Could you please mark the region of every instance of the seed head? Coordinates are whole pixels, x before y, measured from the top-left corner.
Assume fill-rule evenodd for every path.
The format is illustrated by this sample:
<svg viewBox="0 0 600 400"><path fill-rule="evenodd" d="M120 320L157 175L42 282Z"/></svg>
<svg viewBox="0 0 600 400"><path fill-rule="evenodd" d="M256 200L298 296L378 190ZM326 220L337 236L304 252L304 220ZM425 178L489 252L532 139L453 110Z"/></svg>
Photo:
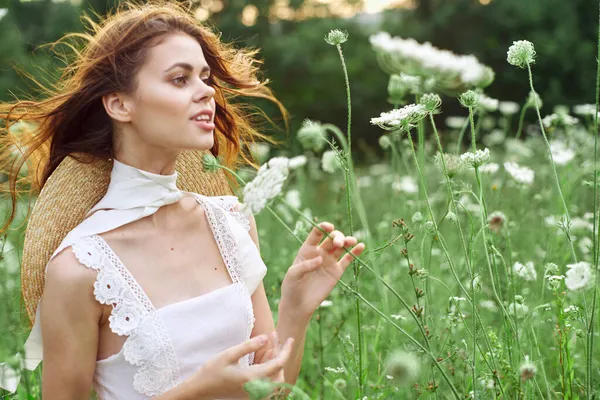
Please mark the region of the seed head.
<svg viewBox="0 0 600 400"><path fill-rule="evenodd" d="M328 44L336 46L342 44L346 42L348 38L348 32L344 32L338 29L334 29L336 30L332 30L325 36L325 40Z"/></svg>
<svg viewBox="0 0 600 400"><path fill-rule="evenodd" d="M386 374L391 376L392 380L400 384L412 382L418 377L420 370L420 363L418 358L413 354L401 350L397 350L390 355L386 364Z"/></svg>
<svg viewBox="0 0 600 400"><path fill-rule="evenodd" d="M528 354L527 356L526 354L524 363L520 365L520 371L521 379L524 381L531 379L536 375L537 369L535 365L531 362L530 362Z"/></svg>
<svg viewBox="0 0 600 400"><path fill-rule="evenodd" d="M220 166L219 160L213 155L209 153L208 153L204 155L202 159L202 163L204 171L209 172L217 172Z"/></svg>
<svg viewBox="0 0 600 400"><path fill-rule="evenodd" d="M439 95L431 93L423 95L421 99L420 104L424 106L427 111L432 114L437 114L440 112L440 108L442 103L442 101Z"/></svg>
<svg viewBox="0 0 600 400"><path fill-rule="evenodd" d="M522 68L526 68L530 64L534 63L536 54L533 43L525 40L521 40L519 41L515 41L508 51L507 56L507 61L512 65Z"/></svg>
<svg viewBox="0 0 600 400"><path fill-rule="evenodd" d="M477 106L479 98L479 94L472 90L468 90L460 95L459 100L462 106L466 108L473 108Z"/></svg>

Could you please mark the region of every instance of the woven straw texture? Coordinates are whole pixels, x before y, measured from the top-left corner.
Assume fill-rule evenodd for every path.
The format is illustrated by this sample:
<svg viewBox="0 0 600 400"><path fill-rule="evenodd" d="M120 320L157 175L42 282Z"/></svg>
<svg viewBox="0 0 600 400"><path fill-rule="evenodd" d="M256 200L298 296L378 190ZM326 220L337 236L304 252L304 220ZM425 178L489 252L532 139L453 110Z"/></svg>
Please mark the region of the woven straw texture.
<svg viewBox="0 0 600 400"><path fill-rule="evenodd" d="M35 203L26 229L21 270L21 279L23 298L30 321L34 321L37 305L44 289L45 268L52 254L58 247L66 235L82 221L87 213L105 194L108 188L112 166L112 160L97 160L90 163L83 163L70 156L64 159L48 179ZM202 157L207 151L186 151L179 155L175 167L178 172L177 184L179 189L209 196L222 195L229 195L233 193L222 170L215 173L203 172Z"/></svg>

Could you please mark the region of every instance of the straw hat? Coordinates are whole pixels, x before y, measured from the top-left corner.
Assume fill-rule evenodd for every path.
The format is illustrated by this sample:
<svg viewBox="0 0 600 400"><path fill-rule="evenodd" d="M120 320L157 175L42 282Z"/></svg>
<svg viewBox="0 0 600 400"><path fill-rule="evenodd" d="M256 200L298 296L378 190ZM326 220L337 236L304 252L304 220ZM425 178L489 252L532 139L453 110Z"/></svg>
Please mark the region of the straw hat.
<svg viewBox="0 0 600 400"><path fill-rule="evenodd" d="M90 163L83 163L68 155L59 165L46 182L36 201L29 220L25 235L21 274L22 293L29 319L33 324L37 306L43 292L46 266L51 256L68 233L83 221L86 214L107 192L112 168L112 159L94 161ZM207 151L188 151L180 154L176 162L175 168L178 173L177 186L182 190L210 196L219 195L229 195L233 193L222 170L215 173L203 172L202 157Z"/></svg>

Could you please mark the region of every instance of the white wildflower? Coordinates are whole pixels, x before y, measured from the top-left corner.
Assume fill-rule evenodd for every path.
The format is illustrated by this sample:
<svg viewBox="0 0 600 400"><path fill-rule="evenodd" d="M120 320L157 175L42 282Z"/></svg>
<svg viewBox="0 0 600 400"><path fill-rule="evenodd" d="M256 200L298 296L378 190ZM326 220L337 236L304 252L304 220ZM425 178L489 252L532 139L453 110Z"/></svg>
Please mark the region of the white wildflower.
<svg viewBox="0 0 600 400"><path fill-rule="evenodd" d="M294 189L290 190L286 193L285 200L292 206L298 210L301 206L301 199L300 192L297 190Z"/></svg>
<svg viewBox="0 0 600 400"><path fill-rule="evenodd" d="M556 165L566 165L575 157L575 153L572 149L568 148L564 142L555 140L550 143L550 147L553 159Z"/></svg>
<svg viewBox="0 0 600 400"><path fill-rule="evenodd" d="M485 164L489 162L490 158L490 153L488 147L483 150L477 149L475 153L471 152L466 152L460 156L461 160L466 164L474 168Z"/></svg>
<svg viewBox="0 0 600 400"><path fill-rule="evenodd" d="M566 127L576 125L579 121L578 119L567 114L560 114L555 113L545 116L542 120L542 122L545 127L548 128L556 126Z"/></svg>
<svg viewBox="0 0 600 400"><path fill-rule="evenodd" d="M533 281L537 279L537 273L534 266L533 262L529 261L524 265L519 262L515 262L513 266L513 272L517 275L525 280L529 281Z"/></svg>
<svg viewBox="0 0 600 400"><path fill-rule="evenodd" d="M596 105L594 104L582 104L580 105L575 105L573 108L573 113L580 116L594 116L596 112Z"/></svg>
<svg viewBox="0 0 600 400"><path fill-rule="evenodd" d="M418 73L426 77L434 76L439 83L450 82L452 86L456 86L456 81L468 86L479 86L483 87L489 85L493 80L494 75L492 70L488 67L479 63L476 57L470 55L466 56L458 55L446 50L440 50L427 42L422 44L411 38L406 39L398 37L392 37L388 32L380 32L370 36L369 40L375 51L385 57L387 65L399 70L408 71L413 74Z"/></svg>
<svg viewBox="0 0 600 400"><path fill-rule="evenodd" d="M583 254L589 254L591 250L593 247L593 243L592 239L586 236L584 236L579 240L578 245L578 246L580 250Z"/></svg>
<svg viewBox="0 0 600 400"><path fill-rule="evenodd" d="M311 150L317 152L322 150L326 144L325 130L319 122L308 120L310 119L305 119L302 124L301 128L297 131L297 138L303 147L303 148Z"/></svg>
<svg viewBox="0 0 600 400"><path fill-rule="evenodd" d="M267 143L259 142L253 142L255 143L251 143L249 147L251 152L253 156L261 162L268 159L270 151L270 147Z"/></svg>
<svg viewBox="0 0 600 400"><path fill-rule="evenodd" d="M362 188L365 187L371 187L373 183L373 179L372 177L368 175L364 175L357 178L357 185Z"/></svg>
<svg viewBox="0 0 600 400"><path fill-rule="evenodd" d="M346 371L345 368L341 367L334 368L330 367L324 367L324 371L325 370L329 372L336 373L343 373Z"/></svg>
<svg viewBox="0 0 600 400"><path fill-rule="evenodd" d="M499 165L496 163L487 163L489 164L482 165L479 169L480 172L484 173L488 173L492 174L498 171L499 169Z"/></svg>
<svg viewBox="0 0 600 400"><path fill-rule="evenodd" d="M482 300L481 302L480 300L479 306L482 308L487 309L491 311L496 311L498 310L498 306L495 304L497 303L492 300Z"/></svg>
<svg viewBox="0 0 600 400"><path fill-rule="evenodd" d="M418 186L415 180L412 176L404 176L397 180L392 183L392 189L396 191L410 193L418 193Z"/></svg>
<svg viewBox="0 0 600 400"><path fill-rule="evenodd" d="M504 143L506 136L505 132L501 129L494 129L488 134L483 137L483 142L488 146L493 146L498 145Z"/></svg>
<svg viewBox="0 0 600 400"><path fill-rule="evenodd" d="M427 114L425 107L421 104L409 104L399 109L395 109L388 112L381 113L380 116L371 119L371 124L376 125L383 129L390 130L400 129L405 130L409 129L414 126L419 121L423 119Z"/></svg>
<svg viewBox="0 0 600 400"><path fill-rule="evenodd" d="M519 302L515 301L515 302L509 304L507 307L509 313L518 319L523 318L527 315L529 311L529 307Z"/></svg>
<svg viewBox="0 0 600 400"><path fill-rule="evenodd" d="M391 318L397 320L404 320L408 319L404 316L400 314L394 314L390 315Z"/></svg>
<svg viewBox="0 0 600 400"><path fill-rule="evenodd" d="M289 168L293 170L297 169L307 164L307 160L306 156L302 155L301 155L294 157L289 160Z"/></svg>
<svg viewBox="0 0 600 400"><path fill-rule="evenodd" d="M482 110L488 112L493 112L497 110L498 110L499 104L499 100L491 98L483 94L479 95L478 103L478 107Z"/></svg>
<svg viewBox="0 0 600 400"><path fill-rule="evenodd" d="M507 53L507 61L512 65L517 66L521 68L526 68L530 64L535 62L535 58L536 54L533 43L529 41L525 40L521 40L517 41L514 41L510 47Z"/></svg>
<svg viewBox="0 0 600 400"><path fill-rule="evenodd" d="M450 116L445 119L445 123L449 128L454 129L461 129L463 125L467 122L467 118L458 116Z"/></svg>
<svg viewBox="0 0 600 400"><path fill-rule="evenodd" d="M568 264L567 267L568 269L566 273L565 283L568 289L574 291L587 288L593 283L593 273L591 267L589 263L584 261L579 262L574 264Z"/></svg>
<svg viewBox="0 0 600 400"><path fill-rule="evenodd" d="M421 212L418 211L414 213L411 219L412 222L416 224L422 222L424 218Z"/></svg>
<svg viewBox="0 0 600 400"><path fill-rule="evenodd" d="M336 170L341 169L341 163L338 156L337 152L333 150L328 150L323 153L321 163L323 170L329 173L334 173Z"/></svg>
<svg viewBox="0 0 600 400"><path fill-rule="evenodd" d="M505 162L504 165L505 170L514 178L517 182L529 185L533 184L534 176L534 171L528 167L520 166L514 162Z"/></svg>
<svg viewBox="0 0 600 400"><path fill-rule="evenodd" d="M243 196L244 210L257 214L267 205L268 201L280 194L283 184L287 178L289 172L288 167L289 159L282 157L275 157L270 160L259 168L258 172L255 178L244 187L243 192Z"/></svg>
<svg viewBox="0 0 600 400"><path fill-rule="evenodd" d="M514 102L503 101L499 103L498 107L500 112L504 115L508 116L516 114L519 110L519 104L518 104Z"/></svg>

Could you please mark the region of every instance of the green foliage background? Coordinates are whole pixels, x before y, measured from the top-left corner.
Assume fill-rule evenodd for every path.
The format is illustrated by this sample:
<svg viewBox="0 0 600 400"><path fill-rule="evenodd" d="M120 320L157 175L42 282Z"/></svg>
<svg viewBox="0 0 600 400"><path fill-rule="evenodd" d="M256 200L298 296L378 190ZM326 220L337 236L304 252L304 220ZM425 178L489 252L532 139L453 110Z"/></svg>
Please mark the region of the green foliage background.
<svg viewBox="0 0 600 400"><path fill-rule="evenodd" d="M225 41L234 41L240 46L259 47L264 61L264 77L271 79L273 90L292 114L290 140L294 148L293 134L305 117L345 127L346 113L343 76L337 53L322 40L330 29L346 29L350 34L350 41L343 47L351 81L353 100L353 128L356 146L375 145L379 130L368 125L370 118L389 108L385 94L388 77L377 65L367 38L370 34L383 30L402 37L412 37L458 53L476 55L480 61L494 68L498 77L487 93L499 99L522 102L529 89L522 84L523 72L507 64L506 52L513 40L527 39L535 44L538 56L535 68L536 86L544 99L546 112L550 113L553 105L594 102L596 4L595 0L493 0L487 5L481 5L478 0L418 0L414 9L392 9L377 15L358 15L352 19L326 18L270 23L267 16L274 0L241 1L229 0L222 11L210 17ZM9 12L0 22L0 101L36 93L35 87L15 73L15 66L37 77L50 75L50 79L56 76L60 67L59 61L43 48L34 52L39 45L57 40L63 33L82 30L79 15L92 9L103 14L115 4L115 0L84 0L77 6L69 2L4 0L0 2ZM240 11L248 4L253 4L260 10L256 25L247 28L239 20ZM457 102L445 103L445 115L460 111ZM271 104L264 104L270 115L278 121L279 115ZM301 7L303 0L291 1L292 6Z"/></svg>

